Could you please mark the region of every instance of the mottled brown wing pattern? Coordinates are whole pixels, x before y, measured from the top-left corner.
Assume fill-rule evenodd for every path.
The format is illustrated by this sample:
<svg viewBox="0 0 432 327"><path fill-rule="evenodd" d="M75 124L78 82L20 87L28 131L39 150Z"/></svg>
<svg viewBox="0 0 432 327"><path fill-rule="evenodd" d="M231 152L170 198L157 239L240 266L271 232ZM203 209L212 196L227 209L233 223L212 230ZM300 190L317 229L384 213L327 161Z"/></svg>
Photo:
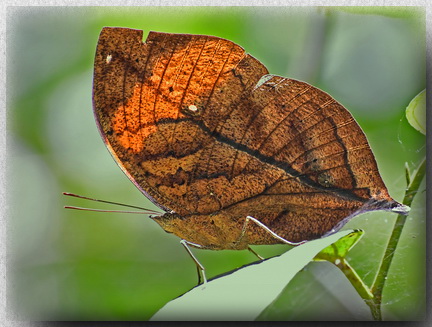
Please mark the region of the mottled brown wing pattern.
<svg viewBox="0 0 432 327"><path fill-rule="evenodd" d="M257 226L251 226L241 245L237 243L245 217L249 215L257 218L281 236L291 241L296 241L320 237L351 216L360 211L391 208L399 205L391 199L379 174L375 160L364 134L349 112L328 94L303 82L270 75L265 67L233 42L216 37L184 34L150 33L146 41L142 43L142 31L119 28L104 28L100 36L96 53L94 80L94 111L101 133L108 147L122 169L141 191L170 214L155 219L164 229L192 242L213 248L243 248L248 244L270 244L278 242Z"/></svg>
<svg viewBox="0 0 432 327"><path fill-rule="evenodd" d="M103 135L120 165L137 186L165 208L184 214L197 211L200 204L195 204L197 195L189 192L190 174L197 170L197 161L215 141L210 134L193 121L206 121L207 126L216 125L220 119L226 115L231 105L237 103L244 92L255 85L261 76L268 71L253 58L245 54L243 49L229 41L209 36L179 35L159 33L150 33L145 43L142 42L142 32L128 29L107 29L102 30L97 50L95 69L94 98L95 115ZM113 85L121 86L114 89ZM201 186L197 186L199 193Z"/></svg>

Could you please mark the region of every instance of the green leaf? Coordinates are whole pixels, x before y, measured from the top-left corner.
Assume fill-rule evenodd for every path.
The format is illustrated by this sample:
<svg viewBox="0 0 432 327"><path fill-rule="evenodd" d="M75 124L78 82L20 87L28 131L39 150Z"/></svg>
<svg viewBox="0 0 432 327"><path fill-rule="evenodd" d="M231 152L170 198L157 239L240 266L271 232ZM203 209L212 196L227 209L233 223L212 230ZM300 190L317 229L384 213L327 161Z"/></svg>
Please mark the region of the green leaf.
<svg viewBox="0 0 432 327"><path fill-rule="evenodd" d="M328 261L333 262L337 259L344 258L352 247L358 242L365 232L361 230L356 230L351 233L339 239L339 240L323 249L315 256L314 261Z"/></svg>
<svg viewBox="0 0 432 327"><path fill-rule="evenodd" d="M296 274L295 278L285 287L283 291L260 315L256 320L265 321L359 321L372 320L370 309L350 282L338 267L328 262L310 262L307 266Z"/></svg>
<svg viewBox="0 0 432 327"><path fill-rule="evenodd" d="M426 90L422 90L418 95L413 98L407 107L406 112L406 116L408 121L414 128L420 132L425 135L426 133Z"/></svg>
<svg viewBox="0 0 432 327"><path fill-rule="evenodd" d="M280 256L274 257L242 268L222 277L211 280L206 285L200 285L176 299L167 304L153 316L151 320L180 321L214 320L247 321L255 320L260 313L278 296L283 289L299 271L315 257L318 252L345 236L350 235L352 230L337 233L327 237L305 243L292 249Z"/></svg>

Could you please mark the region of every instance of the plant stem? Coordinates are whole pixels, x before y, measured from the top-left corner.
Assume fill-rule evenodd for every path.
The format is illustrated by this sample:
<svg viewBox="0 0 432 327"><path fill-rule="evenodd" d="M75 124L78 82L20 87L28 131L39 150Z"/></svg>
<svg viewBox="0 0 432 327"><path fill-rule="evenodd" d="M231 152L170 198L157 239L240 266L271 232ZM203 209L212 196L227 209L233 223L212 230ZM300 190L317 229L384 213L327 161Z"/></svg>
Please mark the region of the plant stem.
<svg viewBox="0 0 432 327"><path fill-rule="evenodd" d="M384 286L391 264L393 258L404 226L406 221L407 216L399 214L397 218L391 235L376 277L370 291L352 267L348 263L343 256L333 256L322 258L335 264L344 274L365 302L370 308L374 320L381 321L382 319L381 305L382 301L382 294ZM415 173L410 177L409 173L407 176L408 184L404 198L402 202L404 205L411 206L413 199L417 193L426 171L426 159L423 159Z"/></svg>
<svg viewBox="0 0 432 327"><path fill-rule="evenodd" d="M373 299L364 299L371 309L372 314L375 320L382 320L381 308L383 288L397 247L407 216L399 214L396 221L385 252L375 280L371 288L371 291L374 296ZM426 160L425 157L412 177L406 191L404 198L402 202L404 205L411 206L414 197L417 193L425 174L426 166Z"/></svg>
<svg viewBox="0 0 432 327"><path fill-rule="evenodd" d="M341 258L337 261L333 263L344 273L344 274L356 290L359 295L366 301L370 301L373 297L373 294L372 294L367 286L360 277L357 273L349 264L345 259L346 258Z"/></svg>

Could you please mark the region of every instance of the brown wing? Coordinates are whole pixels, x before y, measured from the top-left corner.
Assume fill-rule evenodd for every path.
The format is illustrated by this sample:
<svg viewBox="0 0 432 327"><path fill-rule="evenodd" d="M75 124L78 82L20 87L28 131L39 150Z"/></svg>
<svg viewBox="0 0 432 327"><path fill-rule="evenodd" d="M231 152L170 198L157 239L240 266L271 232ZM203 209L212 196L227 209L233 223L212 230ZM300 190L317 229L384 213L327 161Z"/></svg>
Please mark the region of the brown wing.
<svg viewBox="0 0 432 327"><path fill-rule="evenodd" d="M306 83L267 74L266 68L237 45L227 40L209 36L157 33L151 32L144 44L141 31L119 28L103 28L97 48L94 78L94 107L96 119L107 146L129 178L148 196L166 210L170 209L183 217L213 214L222 214L233 220L244 219L245 215L253 215L291 240L310 238L322 235L348 216L362 208L366 210L391 208L399 205L390 198L377 170L377 166L364 134L349 112L327 94ZM304 228L314 222L322 227ZM294 227L294 232L283 231Z"/></svg>
<svg viewBox="0 0 432 327"><path fill-rule="evenodd" d="M228 115L232 107L241 101L241 97L250 90L267 71L257 60L246 54L242 48L227 40L209 36L167 34L150 32L146 42L142 44L142 31L118 28L104 28L100 36L96 53L94 79L94 112L103 138L122 169L139 188L161 205L182 214L218 208L211 204L201 204L201 191L203 178L198 175L205 169L210 158L206 157L216 142L210 131L222 119Z"/></svg>

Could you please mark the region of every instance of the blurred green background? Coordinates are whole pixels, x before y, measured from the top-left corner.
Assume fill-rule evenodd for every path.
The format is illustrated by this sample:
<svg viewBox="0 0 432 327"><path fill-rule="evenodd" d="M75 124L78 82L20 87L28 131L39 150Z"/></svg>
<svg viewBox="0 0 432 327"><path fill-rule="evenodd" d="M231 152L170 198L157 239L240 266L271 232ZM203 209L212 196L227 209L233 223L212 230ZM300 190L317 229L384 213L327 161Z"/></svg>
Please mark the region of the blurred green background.
<svg viewBox="0 0 432 327"><path fill-rule="evenodd" d="M99 33L103 26L117 26L143 29L145 36L150 30L178 33L210 34L232 40L265 64L271 73L306 81L328 92L350 110L364 130L375 154L383 178L392 196L401 202L405 187L404 164L414 167L425 154L425 138L405 121L404 111L410 100L426 86L425 49L425 17L424 12L411 8L224 7L9 7L7 21L7 78L8 258L8 301L11 308L23 319L54 320L146 320L167 302L192 288L197 280L195 266L175 236L166 233L145 215L84 212L63 209L63 205L71 205L107 208L99 204L62 196L63 191L109 200L154 208L118 168L103 144L93 118L91 97L93 60ZM383 301L384 319L399 320L423 319L425 311L425 209L424 192L415 200L388 278ZM341 276L336 270L327 277L319 273L326 263L313 263L288 286L280 300L261 319L351 319L338 311L338 301L330 302L330 292L337 292ZM345 228L363 228L367 234L352 251L349 260L367 284L371 284L395 219L395 214L381 212L358 215ZM220 251L194 250L210 278L255 260L248 251ZM254 246L255 250L266 257L287 251L288 246Z"/></svg>

